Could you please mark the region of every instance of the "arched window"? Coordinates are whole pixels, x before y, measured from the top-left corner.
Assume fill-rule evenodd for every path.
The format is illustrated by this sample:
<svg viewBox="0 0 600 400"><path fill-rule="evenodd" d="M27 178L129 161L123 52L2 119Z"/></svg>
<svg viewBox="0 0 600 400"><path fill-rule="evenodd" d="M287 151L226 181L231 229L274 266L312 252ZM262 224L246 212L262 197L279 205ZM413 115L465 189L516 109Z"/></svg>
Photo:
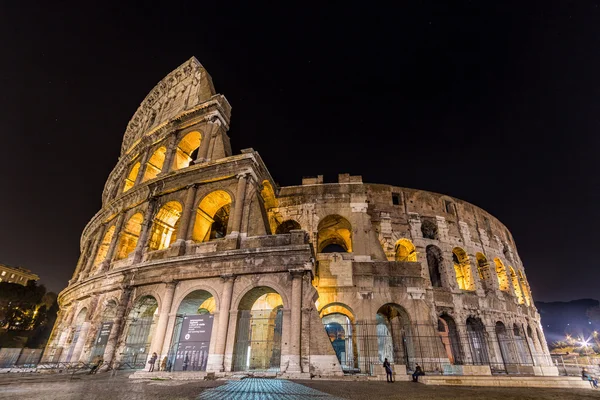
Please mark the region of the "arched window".
<svg viewBox="0 0 600 400"><path fill-rule="evenodd" d="M286 220L279 225L276 230L276 234L286 234L290 233L291 230L300 230L301 228L300 224L297 222L293 220Z"/></svg>
<svg viewBox="0 0 600 400"><path fill-rule="evenodd" d="M424 221L423 219L421 226L421 230L423 237L424 238L436 240L438 239L438 228L436 224L430 220L426 219Z"/></svg>
<svg viewBox="0 0 600 400"><path fill-rule="evenodd" d="M140 213L136 213L128 220L123 229L120 235L119 245L116 259L119 260L127 258L136 248L138 239L141 232L141 227L143 220L143 215Z"/></svg>
<svg viewBox="0 0 600 400"><path fill-rule="evenodd" d="M232 201L230 195L226 192L222 190L218 190L208 194L200 203L197 210L192 237L193 241L203 242L224 237L227 235L227 228Z"/></svg>
<svg viewBox="0 0 600 400"><path fill-rule="evenodd" d="M513 268L509 266L510 275L514 291L517 298L519 304L524 304L524 300L522 291L519 282L518 278Z"/></svg>
<svg viewBox="0 0 600 400"><path fill-rule="evenodd" d="M532 301L528 283L527 282L522 271L520 270L519 269L518 273L524 299L527 306L530 306Z"/></svg>
<svg viewBox="0 0 600 400"><path fill-rule="evenodd" d="M481 283L484 290L487 290L491 288L488 284L490 280L490 276L489 265L488 261L484 254L477 252L476 256L478 275Z"/></svg>
<svg viewBox="0 0 600 400"><path fill-rule="evenodd" d="M128 174L125 180L124 189L123 187L123 192L127 191L133 187L137 178L139 171L141 165L139 161L133 165Z"/></svg>
<svg viewBox="0 0 600 400"><path fill-rule="evenodd" d="M470 353L473 365L489 364L489 353L486 335L485 328L482 322L479 318L469 317L467 320L467 334Z"/></svg>
<svg viewBox="0 0 600 400"><path fill-rule="evenodd" d="M189 133L181 139L176 150L175 155L173 162L173 170L177 170L181 169L186 168L191 165L195 157L191 156L196 153L200 146L201 140L201 136L200 132L195 131Z"/></svg>
<svg viewBox="0 0 600 400"><path fill-rule="evenodd" d="M457 247L453 249L453 256L452 254L453 261L458 287L462 290L472 291L475 290L475 286L471 272L471 268L469 258L465 251L461 248Z"/></svg>
<svg viewBox="0 0 600 400"><path fill-rule="evenodd" d="M93 265L95 267L102 263L106 258L108 250L112 241L113 236L115 231L115 227L113 224L106 232L100 245L97 251L96 257L95 257Z"/></svg>
<svg viewBox="0 0 600 400"><path fill-rule="evenodd" d="M446 314L442 314L438 320L438 335L440 336L450 363L456 365L462 365L464 361L461 343L460 342L460 337L454 319L450 316Z"/></svg>
<svg viewBox="0 0 600 400"><path fill-rule="evenodd" d="M163 167L164 162L166 153L166 147L162 146L155 151L147 162L145 171L144 176L142 182L144 182L156 178L161 171Z"/></svg>
<svg viewBox="0 0 600 400"><path fill-rule="evenodd" d="M431 283L433 287L442 287L442 283L440 267L443 263L442 251L439 247L432 245L426 246L426 254L428 267Z"/></svg>
<svg viewBox="0 0 600 400"><path fill-rule="evenodd" d="M176 240L176 233L182 211L182 207L180 203L176 201L171 201L162 206L154 218L149 245L149 250L159 250L167 248Z"/></svg>
<svg viewBox="0 0 600 400"><path fill-rule="evenodd" d="M494 261L496 267L496 271L499 287L500 290L505 291L509 291L509 285L506 268L502 262L499 258L495 258Z"/></svg>
<svg viewBox="0 0 600 400"><path fill-rule="evenodd" d="M395 260L403 262L409 261L410 262L417 262L417 254L416 249L412 242L408 239L403 238L397 241L395 245Z"/></svg>
<svg viewBox="0 0 600 400"><path fill-rule="evenodd" d="M333 214L326 217L321 220L318 225L318 252L331 252L328 247L332 245L340 252L352 252L352 227L348 220L341 216Z"/></svg>

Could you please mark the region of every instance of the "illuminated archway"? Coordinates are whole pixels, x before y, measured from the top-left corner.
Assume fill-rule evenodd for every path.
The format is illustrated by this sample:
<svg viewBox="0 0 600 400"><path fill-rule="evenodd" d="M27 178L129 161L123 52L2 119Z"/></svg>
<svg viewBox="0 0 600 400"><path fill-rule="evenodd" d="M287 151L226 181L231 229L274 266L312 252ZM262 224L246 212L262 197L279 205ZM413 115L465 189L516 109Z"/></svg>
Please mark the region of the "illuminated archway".
<svg viewBox="0 0 600 400"><path fill-rule="evenodd" d="M355 319L354 315L348 306L340 303L333 303L323 308L320 313L325 330L330 340L339 362L344 371L355 371L358 367L358 352L356 336L355 334L356 326L354 325Z"/></svg>
<svg viewBox="0 0 600 400"><path fill-rule="evenodd" d="M500 290L509 292L509 285L507 273L506 268L502 262L499 258L495 258L494 261L496 267L496 271L499 287Z"/></svg>
<svg viewBox="0 0 600 400"><path fill-rule="evenodd" d="M124 185L123 192L127 191L133 187L136 181L139 171L141 165L139 161L133 165L125 179L125 183Z"/></svg>
<svg viewBox="0 0 600 400"><path fill-rule="evenodd" d="M490 289L488 284L490 280L489 262L484 254L477 252L476 255L477 269L479 278L481 283L484 290Z"/></svg>
<svg viewBox="0 0 600 400"><path fill-rule="evenodd" d="M166 153L166 147L162 146L154 152L150 158L147 163L142 182L144 182L156 178L162 170L165 159Z"/></svg>
<svg viewBox="0 0 600 400"><path fill-rule="evenodd" d="M200 146L201 140L201 135L199 131L195 131L189 133L181 139L178 145L176 150L175 155L173 162L173 170L177 170L181 169L186 168L191 165L194 160L193 156L198 150Z"/></svg>
<svg viewBox="0 0 600 400"><path fill-rule="evenodd" d="M105 233L101 243L98 248L96 256L93 263L93 267L92 271L90 275L96 271L96 267L106 259L107 253L113 238L115 231L115 225L112 225Z"/></svg>
<svg viewBox="0 0 600 400"><path fill-rule="evenodd" d="M319 252L328 252L328 246L334 246L341 252L352 252L352 227L348 220L341 216L333 214L326 217L321 220L318 225L317 246Z"/></svg>
<svg viewBox="0 0 600 400"><path fill-rule="evenodd" d="M443 258L441 249L434 245L430 245L426 247L426 255L429 273L431 283L433 287L442 287L441 271L440 268L443 263Z"/></svg>
<svg viewBox="0 0 600 400"><path fill-rule="evenodd" d="M409 261L410 262L417 262L417 254L416 249L412 242L408 239L403 238L397 241L395 245L395 260L403 262Z"/></svg>
<svg viewBox="0 0 600 400"><path fill-rule="evenodd" d="M148 295L140 298L136 301L127 318L127 332L123 354L122 362L128 363L136 368L144 368L148 357L156 323L158 319L158 302L154 297Z"/></svg>
<svg viewBox="0 0 600 400"><path fill-rule="evenodd" d="M524 299L527 306L530 306L532 301L528 283L527 282L522 271L520 269L518 272L519 277L519 281L520 281Z"/></svg>
<svg viewBox="0 0 600 400"><path fill-rule="evenodd" d="M154 217L149 244L149 250L159 250L167 248L176 240L176 235L179 222L182 211L182 207L180 203L176 201L170 201L161 207Z"/></svg>
<svg viewBox="0 0 600 400"><path fill-rule="evenodd" d="M457 247L453 249L453 256L452 256L457 283L460 289L463 290L471 291L475 290L475 286L473 280L469 258L466 252L461 248Z"/></svg>
<svg viewBox="0 0 600 400"><path fill-rule="evenodd" d="M269 287L256 287L247 292L242 298L239 304L233 365L233 371L261 370L278 371L281 363L281 339L283 324L283 301L280 295L273 289Z"/></svg>
<svg viewBox="0 0 600 400"><path fill-rule="evenodd" d="M517 298L519 304L524 304L524 300L523 293L520 286L518 277L515 272L513 268L509 266L509 270L512 283L516 298Z"/></svg>
<svg viewBox="0 0 600 400"><path fill-rule="evenodd" d="M414 354L410 342L410 320L408 314L404 308L397 304L392 303L388 303L379 308L376 315L376 321L377 325L376 329L378 349L379 361L382 362L387 358L390 363L401 365L408 365L409 358Z"/></svg>
<svg viewBox="0 0 600 400"><path fill-rule="evenodd" d="M192 236L192 239L197 242L204 242L215 239L226 237L232 200L229 194L222 190L217 190L207 195L200 203L197 210L195 220Z"/></svg>
<svg viewBox="0 0 600 400"><path fill-rule="evenodd" d="M136 213L127 221L120 235L119 244L116 260L126 259L135 249L137 245L138 239L141 232L141 227L143 220L143 215L140 213Z"/></svg>

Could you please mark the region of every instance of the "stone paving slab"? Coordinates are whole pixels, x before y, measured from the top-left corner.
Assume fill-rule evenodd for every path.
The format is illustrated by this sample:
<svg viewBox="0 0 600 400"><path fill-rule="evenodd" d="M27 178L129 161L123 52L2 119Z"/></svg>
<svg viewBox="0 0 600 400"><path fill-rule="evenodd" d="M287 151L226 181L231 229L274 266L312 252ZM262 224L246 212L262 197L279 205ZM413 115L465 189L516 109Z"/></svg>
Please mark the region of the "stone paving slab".
<svg viewBox="0 0 600 400"><path fill-rule="evenodd" d="M201 395L197 397L197 400L219 400L223 399L266 400L342 400L338 397L335 397L323 392L287 380L273 379L248 378L238 381L229 381L224 385L204 391Z"/></svg>

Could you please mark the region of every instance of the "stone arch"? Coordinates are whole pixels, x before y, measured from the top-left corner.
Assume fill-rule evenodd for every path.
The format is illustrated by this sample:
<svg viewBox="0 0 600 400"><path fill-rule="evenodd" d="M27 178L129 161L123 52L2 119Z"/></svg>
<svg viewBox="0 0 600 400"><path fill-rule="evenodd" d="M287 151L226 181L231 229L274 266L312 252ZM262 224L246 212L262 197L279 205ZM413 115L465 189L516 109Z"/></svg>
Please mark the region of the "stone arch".
<svg viewBox="0 0 600 400"><path fill-rule="evenodd" d="M506 370L506 365L513 365L517 364L517 360L515 351L513 346L513 342L510 334L505 325L502 321L497 321L494 328L500 351L500 355L502 359L503 364Z"/></svg>
<svg viewBox="0 0 600 400"><path fill-rule="evenodd" d="M90 275L96 271L96 267L105 260L116 229L115 225L111 225L105 232L101 243L97 251L96 255L94 259L92 273L91 271Z"/></svg>
<svg viewBox="0 0 600 400"><path fill-rule="evenodd" d="M519 280L516 274L514 269L510 266L508 267L515 295L519 304L524 304L524 299L522 290L520 286Z"/></svg>
<svg viewBox="0 0 600 400"><path fill-rule="evenodd" d="M229 219L229 215L231 210L232 198L230 194L224 190L216 190L209 193L202 199L198 205L192 235L192 239L197 242L204 242L224 237L227 233Z"/></svg>
<svg viewBox="0 0 600 400"><path fill-rule="evenodd" d="M345 218L336 214L331 214L320 220L317 229L317 248L318 252L328 252L328 247L340 252L352 252L352 227L349 221Z"/></svg>
<svg viewBox="0 0 600 400"><path fill-rule="evenodd" d="M475 365L489 364L490 361L489 356L489 352L487 340L487 334L483 322L478 317L469 317L466 322L468 343L472 363Z"/></svg>
<svg viewBox="0 0 600 400"><path fill-rule="evenodd" d="M274 288L267 286L257 286L245 292L241 297L237 307L238 311L237 316L235 345L233 357L233 371L257 370L278 370L281 363L281 340L283 325L283 298Z"/></svg>
<svg viewBox="0 0 600 400"><path fill-rule="evenodd" d="M471 271L470 261L468 256L464 249L456 246L453 250L452 255L453 263L456 276L456 280L459 288L462 290L472 291L475 290L475 287Z"/></svg>
<svg viewBox="0 0 600 400"><path fill-rule="evenodd" d="M109 299L104 302L104 306L102 310L102 321L115 318L117 314L118 303L116 299L110 298L112 299Z"/></svg>
<svg viewBox="0 0 600 400"><path fill-rule="evenodd" d="M138 176L141 165L142 164L138 161L133 164L133 165L126 176L123 188L123 192L125 192L132 188L134 186Z"/></svg>
<svg viewBox="0 0 600 400"><path fill-rule="evenodd" d="M491 290L491 280L489 263L486 256L482 252L477 252L476 257L478 276L482 285L484 290Z"/></svg>
<svg viewBox="0 0 600 400"><path fill-rule="evenodd" d="M421 230L423 237L427 239L438 240L439 236L437 224L436 224L432 221L428 219L423 219L422 223L421 224Z"/></svg>
<svg viewBox="0 0 600 400"><path fill-rule="evenodd" d="M506 267L505 267L503 263L498 257L494 258L494 262L496 267L496 272L499 286L499 290L508 292L509 290L509 285Z"/></svg>
<svg viewBox="0 0 600 400"><path fill-rule="evenodd" d="M142 213L139 212L132 215L126 222L122 231L121 230L119 241L116 259L119 260L127 258L135 249L140 235L143 221L144 218Z"/></svg>
<svg viewBox="0 0 600 400"><path fill-rule="evenodd" d="M241 305L242 300L245 295L253 290L257 288L266 288L264 293L266 293L270 290L277 293L282 297L284 309L289 309L290 302L287 293L286 288L282 286L277 281L276 283L277 278L272 276L267 276L262 278L257 282L253 282L248 284L241 290L237 294L233 296L231 304L232 304L231 309L236 310L244 309ZM238 283L236 279L236 286Z"/></svg>
<svg viewBox="0 0 600 400"><path fill-rule="evenodd" d="M352 321L350 322L355 322L355 316L354 312L351 307L343 303L337 302L333 302L324 306L319 310L319 314L321 318L329 314L337 313L342 314L348 317Z"/></svg>
<svg viewBox="0 0 600 400"><path fill-rule="evenodd" d="M179 142L175 151L173 162L173 170L178 170L189 167L195 159L202 140L202 134L198 131L193 131L186 134Z"/></svg>
<svg viewBox="0 0 600 400"><path fill-rule="evenodd" d="M125 338L122 361L139 368L144 368L148 357L158 317L159 304L157 298L152 295L145 294L138 296L128 314L127 321L127 332Z"/></svg>
<svg viewBox="0 0 600 400"><path fill-rule="evenodd" d="M162 146L155 150L147 162L142 181L142 183L155 178L159 175L163 168L167 150L165 146Z"/></svg>
<svg viewBox="0 0 600 400"><path fill-rule="evenodd" d="M194 292L202 291L207 293L215 299L215 310L218 310L220 305L220 299L217 291L214 287L204 283L198 283L200 284L195 284L185 290L181 291L173 301L172 312L178 312L179 306L184 299L189 295ZM174 308L176 304L178 308Z"/></svg>
<svg viewBox="0 0 600 400"><path fill-rule="evenodd" d="M440 248L434 245L428 245L426 248L426 256L431 284L434 287L442 287L441 268L443 264L443 257L442 252Z"/></svg>
<svg viewBox="0 0 600 400"><path fill-rule="evenodd" d="M396 242L395 247L395 260L403 262L417 262L417 255L416 248L412 242L409 239L403 238Z"/></svg>
<svg viewBox="0 0 600 400"><path fill-rule="evenodd" d="M408 365L409 360L413 353L410 341L410 317L407 311L401 306L395 303L386 303L379 308L376 314L378 350L379 361L382 362L387 358L389 362L401 365Z"/></svg>
<svg viewBox="0 0 600 400"><path fill-rule="evenodd" d="M181 204L177 201L169 201L160 208L153 218L153 224L150 234L150 238L148 246L150 251L157 250L161 250L169 247L176 240L176 236L183 208Z"/></svg>
<svg viewBox="0 0 600 400"><path fill-rule="evenodd" d="M212 314L216 311L216 300L211 292L203 289L197 289L188 292L180 301L178 304L176 314L200 314L202 308Z"/></svg>
<svg viewBox="0 0 600 400"><path fill-rule="evenodd" d="M357 338L354 332L356 331L355 320L355 316L351 309L343 303L332 303L322 308L320 312L322 322L332 345L334 351L343 370L348 371L355 371L358 367L358 347Z"/></svg>
<svg viewBox="0 0 600 400"><path fill-rule="evenodd" d="M440 336L450 363L454 365L462 365L464 362L464 358L460 338L454 318L445 312L438 316L438 335Z"/></svg>
<svg viewBox="0 0 600 400"><path fill-rule="evenodd" d="M527 306L530 306L532 302L529 286L523 273L521 270L518 270L519 281L521 285L522 290L524 299Z"/></svg>
<svg viewBox="0 0 600 400"><path fill-rule="evenodd" d="M286 234L290 233L291 230L297 230L301 229L301 228L300 224L296 221L291 219L288 219L279 224L276 230L276 234Z"/></svg>

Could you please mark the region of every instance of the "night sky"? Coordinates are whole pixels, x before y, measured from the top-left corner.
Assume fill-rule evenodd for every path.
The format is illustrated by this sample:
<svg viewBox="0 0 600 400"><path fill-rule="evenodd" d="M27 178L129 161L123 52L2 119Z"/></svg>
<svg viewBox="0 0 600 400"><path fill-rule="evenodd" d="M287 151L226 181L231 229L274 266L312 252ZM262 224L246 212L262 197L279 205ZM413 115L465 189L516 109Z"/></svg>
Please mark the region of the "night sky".
<svg viewBox="0 0 600 400"><path fill-rule="evenodd" d="M217 91L225 95L233 107L230 135L234 153L249 146L259 151L277 182L282 186L300 184L302 176L322 174L332 183L340 172L362 175L365 182L384 183L439 192L472 202L499 218L513 233L536 300L566 300L586 297L599 298L598 262L600 202L598 157L600 118L600 8L597 2L578 1L502 2L447 2L407 1L397 8L384 8L373 2L324 4L303 2L294 8L287 4L204 2L122 5L15 1L0 4L1 61L0 66L0 169L0 263L28 268L39 274L50 290L60 291L71 277L79 255L79 237L86 223L100 209L103 184L117 161L125 127L144 97L163 77L192 56L196 56L212 76Z"/></svg>

